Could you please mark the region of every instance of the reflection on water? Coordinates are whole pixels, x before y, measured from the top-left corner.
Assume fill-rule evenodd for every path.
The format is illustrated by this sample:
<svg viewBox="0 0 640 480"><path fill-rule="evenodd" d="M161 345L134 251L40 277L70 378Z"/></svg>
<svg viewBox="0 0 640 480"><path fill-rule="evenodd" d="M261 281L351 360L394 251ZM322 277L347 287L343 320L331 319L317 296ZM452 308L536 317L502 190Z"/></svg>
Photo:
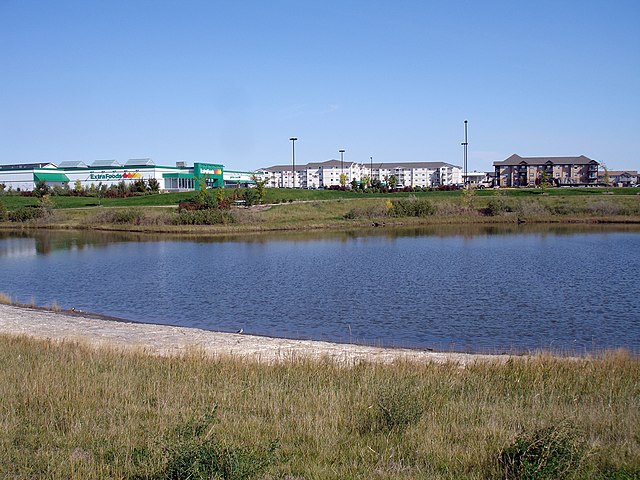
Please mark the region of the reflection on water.
<svg viewBox="0 0 640 480"><path fill-rule="evenodd" d="M33 297L42 305L57 301L62 307L79 309L141 321L182 325L229 332L243 327L246 333L347 342L478 351L526 350L539 348L581 352L621 346L640 353L640 284L638 280L640 235L638 227L495 225L474 227L452 226L409 228L373 228L366 230L323 233L265 233L243 236L187 237L95 232L60 232L14 233L0 232L0 291L24 302Z"/></svg>
<svg viewBox="0 0 640 480"><path fill-rule="evenodd" d="M45 255L57 250L79 250L92 247L103 247L117 243L128 242L137 242L141 243L167 241L206 243L239 242L248 243L267 243L275 241L300 242L335 241L347 241L355 239L380 238L393 239L422 236L477 238L484 236L522 234L558 235L571 235L585 233L640 232L640 225L617 225L585 224L572 225L562 224L532 224L518 225L510 222L509 224L475 225L441 225L410 227L395 226L353 230L323 231L291 231L257 232L229 235L208 235L159 234L81 230L67 231L30 231L26 232L0 231L0 257L12 255Z"/></svg>

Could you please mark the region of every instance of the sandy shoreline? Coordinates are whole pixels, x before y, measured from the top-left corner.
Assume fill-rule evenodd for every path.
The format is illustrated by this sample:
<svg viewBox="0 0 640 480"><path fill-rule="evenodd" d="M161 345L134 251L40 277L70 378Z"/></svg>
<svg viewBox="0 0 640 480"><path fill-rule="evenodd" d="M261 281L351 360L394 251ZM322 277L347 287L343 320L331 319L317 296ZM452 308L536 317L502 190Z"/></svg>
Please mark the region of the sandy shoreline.
<svg viewBox="0 0 640 480"><path fill-rule="evenodd" d="M373 347L348 344L338 344L320 341L296 340L214 332L193 328L136 323L103 319L86 314L60 312L5 305L0 305L0 334L18 336L22 335L38 339L47 339L57 341L75 341L95 347L105 346L126 349L142 350L153 355L166 356L179 355L194 350L209 355L230 355L265 362L274 362L297 358L328 359L348 364L360 361L370 361L389 363L400 360L427 362L454 362L464 365L479 361L506 361L510 355L488 355Z"/></svg>

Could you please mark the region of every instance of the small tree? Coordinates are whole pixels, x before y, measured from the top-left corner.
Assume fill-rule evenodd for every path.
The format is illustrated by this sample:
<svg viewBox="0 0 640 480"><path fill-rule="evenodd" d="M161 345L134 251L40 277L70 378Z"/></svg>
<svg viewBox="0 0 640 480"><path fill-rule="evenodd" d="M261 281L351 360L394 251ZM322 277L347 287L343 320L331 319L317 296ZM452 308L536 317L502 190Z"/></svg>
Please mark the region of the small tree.
<svg viewBox="0 0 640 480"><path fill-rule="evenodd" d="M242 193L242 198L245 202L245 206L249 207L250 206L257 204L259 200L259 196L258 192L254 189L247 189Z"/></svg>
<svg viewBox="0 0 640 480"><path fill-rule="evenodd" d="M147 186L146 182L144 178L139 178L141 179L136 179L133 184L133 185L135 192L140 193L146 193L147 191Z"/></svg>
<svg viewBox="0 0 640 480"><path fill-rule="evenodd" d="M103 182L99 182L99 183L95 189L95 195L98 201L98 205L101 205L101 199L105 197L107 190L107 186L101 183ZM93 183L92 186L93 188Z"/></svg>
<svg viewBox="0 0 640 480"><path fill-rule="evenodd" d="M467 188L463 189L463 202L466 207L471 208L473 207L474 199L476 193L475 189L473 189L468 185L467 184Z"/></svg>
<svg viewBox="0 0 640 480"><path fill-rule="evenodd" d="M55 205L51 199L49 194L43 194L38 200L38 208L40 208L45 216L51 215Z"/></svg>
<svg viewBox="0 0 640 480"><path fill-rule="evenodd" d="M252 180L256 185L255 189L258 197L258 203L262 203L264 198L266 185L267 181L266 179L261 179L256 175L254 174L250 176Z"/></svg>
<svg viewBox="0 0 640 480"><path fill-rule="evenodd" d="M603 163L599 164L602 166L604 172L603 177L603 182L607 188L606 192L607 191L608 193L608 188L610 185L610 179L609 172L607 166Z"/></svg>
<svg viewBox="0 0 640 480"><path fill-rule="evenodd" d="M4 183L0 183L0 195L4 195L6 186Z"/></svg>
<svg viewBox="0 0 640 480"><path fill-rule="evenodd" d="M371 177L367 175L366 175L362 177L362 184L367 187L370 187L371 185Z"/></svg>
<svg viewBox="0 0 640 480"><path fill-rule="evenodd" d="M541 174L540 181L539 185L543 192L550 186L549 177L546 169L547 168L543 169Z"/></svg>
<svg viewBox="0 0 640 480"><path fill-rule="evenodd" d="M352 190L356 190L358 186L358 182L354 179L353 178L351 182L350 182Z"/></svg>
<svg viewBox="0 0 640 480"><path fill-rule="evenodd" d="M394 175L392 175L388 177L388 184L391 189L395 188L395 185L396 187L398 181L396 176Z"/></svg>
<svg viewBox="0 0 640 480"><path fill-rule="evenodd" d="M74 182L74 186L73 191L75 195L81 195L84 193L81 181L82 180L78 179Z"/></svg>
<svg viewBox="0 0 640 480"><path fill-rule="evenodd" d="M49 193L50 189L48 185L44 181L41 181L37 182L36 186L33 192L35 196L40 198Z"/></svg>
<svg viewBox="0 0 640 480"><path fill-rule="evenodd" d="M149 191L152 193L159 193L160 187L160 185L157 179L153 177L150 177L147 182Z"/></svg>
<svg viewBox="0 0 640 480"><path fill-rule="evenodd" d="M341 173L339 178L339 182L342 187L345 187L347 182L347 175L343 173Z"/></svg>

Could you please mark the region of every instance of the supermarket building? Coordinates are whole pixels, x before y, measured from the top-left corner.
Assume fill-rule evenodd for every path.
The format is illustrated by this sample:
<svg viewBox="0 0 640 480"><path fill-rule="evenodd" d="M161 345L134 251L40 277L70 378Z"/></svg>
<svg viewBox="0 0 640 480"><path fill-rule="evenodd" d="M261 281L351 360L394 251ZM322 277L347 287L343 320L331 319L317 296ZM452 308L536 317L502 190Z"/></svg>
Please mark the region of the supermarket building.
<svg viewBox="0 0 640 480"><path fill-rule="evenodd" d="M58 165L51 163L0 165L0 184L4 184L5 190L22 191L32 191L39 182L44 182L51 187L68 185L72 189L78 180L83 188L88 189L92 186L96 187L101 184L108 187L123 182L128 184L140 179L148 180L152 178L158 180L160 191L178 191L199 190L201 181L204 180L208 188L217 188L241 186L248 186L254 183L252 179L253 172L225 171L222 164L194 163L193 167L188 167L182 162L177 162L175 166L158 166L150 159L130 159L124 165L114 160L98 160L89 165L82 162L62 162Z"/></svg>

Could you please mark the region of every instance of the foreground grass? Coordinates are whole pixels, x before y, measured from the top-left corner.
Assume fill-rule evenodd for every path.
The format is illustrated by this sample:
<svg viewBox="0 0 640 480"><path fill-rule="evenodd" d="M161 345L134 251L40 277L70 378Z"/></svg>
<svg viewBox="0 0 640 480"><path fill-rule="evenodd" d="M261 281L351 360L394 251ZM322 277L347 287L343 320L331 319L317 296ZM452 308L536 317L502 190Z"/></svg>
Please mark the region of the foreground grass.
<svg viewBox="0 0 640 480"><path fill-rule="evenodd" d="M402 363L390 366L364 363L350 367L298 359L275 365L264 365L231 358L208 359L194 352L181 358L155 358L147 355L88 349L74 344L57 344L0 336L0 426L0 478L208 478L319 479L382 478L636 478L640 473L640 360L622 352L609 354L597 359L565 359L546 357L468 366ZM552 476L524 475L508 470L522 441L530 454L537 438L544 441L551 459Z"/></svg>

